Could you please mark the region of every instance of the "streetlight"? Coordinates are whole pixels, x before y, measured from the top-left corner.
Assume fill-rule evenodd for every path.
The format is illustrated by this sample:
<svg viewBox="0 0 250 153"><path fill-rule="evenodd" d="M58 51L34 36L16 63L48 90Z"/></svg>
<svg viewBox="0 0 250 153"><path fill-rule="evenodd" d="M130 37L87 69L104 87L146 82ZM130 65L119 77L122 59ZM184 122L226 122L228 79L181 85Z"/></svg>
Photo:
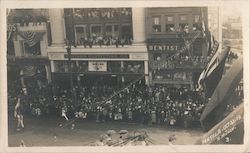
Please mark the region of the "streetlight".
<svg viewBox="0 0 250 153"><path fill-rule="evenodd" d="M71 67L71 47L70 43L69 43L66 49L67 50L68 58L69 73L70 75L70 87L71 95L72 101L74 99L75 100L74 94L73 91L73 73Z"/></svg>

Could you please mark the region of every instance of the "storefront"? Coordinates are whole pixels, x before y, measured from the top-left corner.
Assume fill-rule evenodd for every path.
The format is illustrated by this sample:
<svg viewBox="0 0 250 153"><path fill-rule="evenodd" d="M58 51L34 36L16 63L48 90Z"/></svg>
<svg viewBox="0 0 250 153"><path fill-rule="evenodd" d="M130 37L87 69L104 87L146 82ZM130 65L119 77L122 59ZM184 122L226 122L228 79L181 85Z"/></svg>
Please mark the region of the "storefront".
<svg viewBox="0 0 250 153"><path fill-rule="evenodd" d="M101 53L81 53L72 53L71 58L70 64L69 65L68 54L62 53L49 53L49 58L50 58L52 74L52 80L59 84L63 83L64 85L69 84L70 78L72 75L73 84L90 85L100 85L123 86L140 78L145 78L145 82L148 77L147 72L148 66L147 61L148 63L148 57L146 53L121 53L117 54L111 53L113 54Z"/></svg>

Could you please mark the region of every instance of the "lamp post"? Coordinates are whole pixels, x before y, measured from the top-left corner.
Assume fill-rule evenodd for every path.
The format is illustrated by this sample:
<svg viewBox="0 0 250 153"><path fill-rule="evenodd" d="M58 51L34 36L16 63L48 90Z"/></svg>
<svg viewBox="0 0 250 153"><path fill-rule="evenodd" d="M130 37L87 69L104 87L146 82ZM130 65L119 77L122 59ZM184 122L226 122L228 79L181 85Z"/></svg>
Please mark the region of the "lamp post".
<svg viewBox="0 0 250 153"><path fill-rule="evenodd" d="M69 69L70 81L70 86L71 96L72 100L75 100L73 90L73 73L71 67L71 46L72 45L68 44L67 48L66 48L68 56L68 64L69 68L68 71Z"/></svg>

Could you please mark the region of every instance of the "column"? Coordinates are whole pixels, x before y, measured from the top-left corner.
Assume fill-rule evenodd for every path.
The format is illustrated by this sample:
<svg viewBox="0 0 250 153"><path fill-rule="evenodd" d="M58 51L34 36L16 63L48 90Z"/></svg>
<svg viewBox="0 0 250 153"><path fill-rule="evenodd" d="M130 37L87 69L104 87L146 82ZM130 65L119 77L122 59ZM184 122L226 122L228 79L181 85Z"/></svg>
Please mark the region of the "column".
<svg viewBox="0 0 250 153"><path fill-rule="evenodd" d="M14 42L15 56L20 57L20 56L24 56L24 54L21 44L19 40L20 40L19 37L18 35L18 39L12 41Z"/></svg>
<svg viewBox="0 0 250 153"><path fill-rule="evenodd" d="M47 56L47 49L46 51L47 43L47 35L45 35L44 34L43 39L44 40L40 41L40 46L41 56Z"/></svg>
<svg viewBox="0 0 250 153"><path fill-rule="evenodd" d="M55 70L54 61L52 59L50 62L51 68L51 72L55 72Z"/></svg>
<svg viewBox="0 0 250 153"><path fill-rule="evenodd" d="M121 72L124 72L124 61L121 61Z"/></svg>
<svg viewBox="0 0 250 153"><path fill-rule="evenodd" d="M51 69L49 65L45 65L46 72L46 76L48 83L50 83L52 79L51 78Z"/></svg>
<svg viewBox="0 0 250 153"><path fill-rule="evenodd" d="M149 85L149 74L148 65L148 61L144 61L144 68L145 80L145 84L148 85Z"/></svg>
<svg viewBox="0 0 250 153"><path fill-rule="evenodd" d="M133 42L136 43L144 43L146 39L145 32L146 34L145 27L145 8L132 8L132 20L133 28L132 26L133 30Z"/></svg>
<svg viewBox="0 0 250 153"><path fill-rule="evenodd" d="M49 9L49 15L51 27L52 42L52 46L64 46L64 41L66 37L65 34L65 26L64 17L64 13L63 9L56 9L52 8L54 9Z"/></svg>

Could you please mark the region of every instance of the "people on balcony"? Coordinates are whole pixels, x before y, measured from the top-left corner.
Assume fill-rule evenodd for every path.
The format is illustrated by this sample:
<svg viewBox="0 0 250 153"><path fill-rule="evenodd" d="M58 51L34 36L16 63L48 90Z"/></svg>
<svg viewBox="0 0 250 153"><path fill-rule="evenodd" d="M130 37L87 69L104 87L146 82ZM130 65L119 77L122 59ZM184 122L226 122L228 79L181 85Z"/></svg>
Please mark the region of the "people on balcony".
<svg viewBox="0 0 250 153"><path fill-rule="evenodd" d="M124 47L126 45L130 45L132 44L132 40L131 37L122 37L104 36L106 37L101 36L97 36L93 35L92 37L82 37L77 40L76 43L73 43L77 46L84 46L84 48L88 48L86 47L92 48L93 46L97 46L101 47L105 46L107 47L112 46L116 46L117 49L120 46Z"/></svg>
<svg viewBox="0 0 250 153"><path fill-rule="evenodd" d="M12 21L15 23L19 23L21 27L22 26L29 26L31 22L33 26L41 25L43 22L47 22L47 20L48 20L46 16L42 15L31 15L27 14L29 15L18 16L14 15L16 16L13 16Z"/></svg>
<svg viewBox="0 0 250 153"><path fill-rule="evenodd" d="M112 19L119 19L123 17L128 17L132 15L131 9L127 8L92 8L88 9L74 9L74 17L77 19L82 19L86 17L89 18L95 19L95 18Z"/></svg>

